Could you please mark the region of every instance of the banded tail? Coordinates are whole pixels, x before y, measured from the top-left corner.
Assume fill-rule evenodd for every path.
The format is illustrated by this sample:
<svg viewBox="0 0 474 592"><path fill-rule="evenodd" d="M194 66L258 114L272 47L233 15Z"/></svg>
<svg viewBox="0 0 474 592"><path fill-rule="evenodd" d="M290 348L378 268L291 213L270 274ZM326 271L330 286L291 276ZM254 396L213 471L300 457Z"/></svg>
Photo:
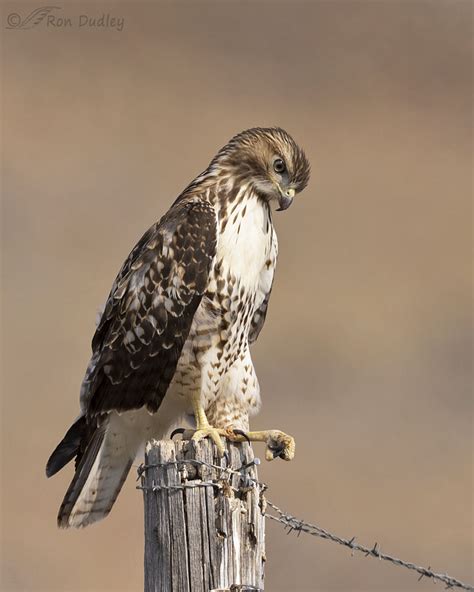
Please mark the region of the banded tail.
<svg viewBox="0 0 474 592"><path fill-rule="evenodd" d="M76 456L76 468L74 476L60 507L57 520L59 528L84 527L106 517L110 511L122 487L137 453L140 443L137 438L132 437L127 427L117 414L107 415L100 425L92 428L87 424L84 415L77 419L53 452L46 465L46 474L48 478L56 473Z"/></svg>

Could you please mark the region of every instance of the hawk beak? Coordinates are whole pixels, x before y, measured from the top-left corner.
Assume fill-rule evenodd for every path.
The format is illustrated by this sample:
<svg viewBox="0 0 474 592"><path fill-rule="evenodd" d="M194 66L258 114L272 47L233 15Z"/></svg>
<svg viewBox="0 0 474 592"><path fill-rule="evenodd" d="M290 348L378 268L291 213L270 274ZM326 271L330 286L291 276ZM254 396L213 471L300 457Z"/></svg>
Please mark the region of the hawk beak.
<svg viewBox="0 0 474 592"><path fill-rule="evenodd" d="M276 211L282 211L288 209L292 203L296 191L292 188L285 189L285 190L280 187L279 207Z"/></svg>

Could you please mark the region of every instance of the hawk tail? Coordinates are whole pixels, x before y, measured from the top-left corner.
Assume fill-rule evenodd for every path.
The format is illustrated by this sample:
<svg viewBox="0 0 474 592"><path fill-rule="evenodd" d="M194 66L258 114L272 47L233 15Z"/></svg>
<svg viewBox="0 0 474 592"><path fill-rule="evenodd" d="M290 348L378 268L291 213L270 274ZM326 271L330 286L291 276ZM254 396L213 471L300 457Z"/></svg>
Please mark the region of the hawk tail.
<svg viewBox="0 0 474 592"><path fill-rule="evenodd" d="M76 420L68 430L64 437L54 450L49 459L46 466L46 476L49 477L53 476L75 457L78 455L81 442L85 434L86 428L86 421L85 416L82 415Z"/></svg>
<svg viewBox="0 0 474 592"><path fill-rule="evenodd" d="M110 511L120 491L132 465L137 451L128 449L125 434L110 429L108 417L101 425L97 427L89 437L84 452L79 455L74 476L64 498L59 510L57 522L60 528L84 527L106 517ZM57 449L68 451L72 441L66 439L72 428L71 428L53 454L47 465L54 468L67 462L66 457L73 458L70 454L64 454L56 464L53 459Z"/></svg>

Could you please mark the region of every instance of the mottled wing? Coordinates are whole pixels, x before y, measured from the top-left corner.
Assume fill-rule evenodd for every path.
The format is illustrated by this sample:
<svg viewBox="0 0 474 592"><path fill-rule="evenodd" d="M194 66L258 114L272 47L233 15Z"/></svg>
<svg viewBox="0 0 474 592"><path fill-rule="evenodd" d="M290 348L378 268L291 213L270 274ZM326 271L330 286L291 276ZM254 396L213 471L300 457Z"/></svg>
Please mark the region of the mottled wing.
<svg viewBox="0 0 474 592"><path fill-rule="evenodd" d="M174 374L181 351L188 335L195 312L207 287L209 271L215 254L216 238L216 217L211 204L194 197L192 200L177 202L161 220L147 231L127 259L114 284L92 342L93 354L81 395L83 409L90 415L113 409L121 411L147 406L150 411L156 411L165 395Z"/></svg>

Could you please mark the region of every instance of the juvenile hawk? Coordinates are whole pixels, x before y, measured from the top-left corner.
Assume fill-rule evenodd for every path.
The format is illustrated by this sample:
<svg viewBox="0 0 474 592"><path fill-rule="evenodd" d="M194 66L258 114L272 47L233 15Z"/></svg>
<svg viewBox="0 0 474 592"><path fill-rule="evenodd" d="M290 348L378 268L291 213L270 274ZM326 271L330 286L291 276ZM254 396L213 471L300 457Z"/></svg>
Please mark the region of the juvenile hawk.
<svg viewBox="0 0 474 592"><path fill-rule="evenodd" d="M194 440L211 437L223 452L222 435L240 442L244 438L267 442L267 458L278 456L290 461L294 454L294 439L277 430L249 432L249 417L261 407L259 387L248 346L257 339L265 320L277 257L277 240L273 224L270 203L277 202L281 211L287 209L309 180L309 164L303 152L289 135L281 128L253 128L239 134L218 152L206 170L185 189L166 214L145 233L127 258L113 285L92 342L92 356L81 389L80 414L50 457L46 469L47 476L53 475L75 457L75 474L59 511L58 522L59 527L82 527L101 519L109 513L139 449L151 438L162 438L188 418L195 420Z"/></svg>

